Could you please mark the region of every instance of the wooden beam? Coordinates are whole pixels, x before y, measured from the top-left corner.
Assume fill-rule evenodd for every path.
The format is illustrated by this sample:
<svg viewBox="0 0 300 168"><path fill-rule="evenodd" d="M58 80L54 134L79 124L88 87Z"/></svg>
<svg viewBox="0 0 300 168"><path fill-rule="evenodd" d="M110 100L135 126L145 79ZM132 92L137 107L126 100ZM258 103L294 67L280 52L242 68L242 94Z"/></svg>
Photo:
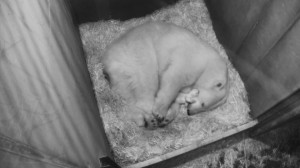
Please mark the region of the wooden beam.
<svg viewBox="0 0 300 168"><path fill-rule="evenodd" d="M292 120L295 119L299 118L300 114L300 89L287 98L279 103L275 106L258 118L259 124L256 125L251 132L251 136L257 136L266 132L270 130L278 127L283 124Z"/></svg>
<svg viewBox="0 0 300 168"><path fill-rule="evenodd" d="M199 140L194 142L190 145L174 151L160 156L155 157L151 159L135 164L125 167L128 168L137 168L150 166L157 163L162 162L168 162L168 160L174 158L178 156L187 154L187 153L197 149L198 150L202 150L200 149L208 145L216 142L236 134L251 128L257 124L257 121L255 120L245 124L229 130L220 134L216 134L204 140Z"/></svg>

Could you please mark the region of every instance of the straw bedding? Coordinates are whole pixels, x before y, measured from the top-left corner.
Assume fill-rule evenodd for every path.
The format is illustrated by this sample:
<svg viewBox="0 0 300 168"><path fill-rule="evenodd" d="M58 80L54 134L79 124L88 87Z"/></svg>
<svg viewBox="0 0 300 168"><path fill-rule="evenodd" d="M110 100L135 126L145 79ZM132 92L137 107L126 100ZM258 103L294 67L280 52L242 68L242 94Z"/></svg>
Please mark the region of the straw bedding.
<svg viewBox="0 0 300 168"><path fill-rule="evenodd" d="M246 123L250 121L249 111L249 106L247 100L247 94L243 83L239 75L229 61L224 49L219 43L213 30L211 20L207 8L202 0L183 0L174 5L156 12L148 16L141 18L129 20L124 22L112 20L84 24L80 26L80 31L88 66L94 86L94 88L100 109L100 114L104 122L105 130L109 140L117 162L122 166L125 166L142 161L179 149L192 143L196 140L201 140L205 139L213 134L217 134ZM139 128L133 123L122 119L121 115L126 115L126 106L122 97L111 91L102 73L102 69L101 58L107 45L127 30L150 20L159 20L176 24L192 31L200 38L206 41L218 51L220 55L228 60L230 89L228 100L225 104L212 111L205 112L194 116L187 116L183 110L175 120L171 124L166 127L152 131Z"/></svg>

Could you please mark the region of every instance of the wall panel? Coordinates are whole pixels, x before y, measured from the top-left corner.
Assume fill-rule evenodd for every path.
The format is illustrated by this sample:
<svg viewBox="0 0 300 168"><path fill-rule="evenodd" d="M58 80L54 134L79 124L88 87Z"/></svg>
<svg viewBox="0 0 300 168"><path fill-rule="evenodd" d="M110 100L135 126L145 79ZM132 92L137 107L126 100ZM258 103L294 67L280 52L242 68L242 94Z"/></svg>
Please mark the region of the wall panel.
<svg viewBox="0 0 300 168"><path fill-rule="evenodd" d="M290 95L298 89L300 88L300 76L299 78L300 66L300 21L298 20L296 24L286 34L272 49L269 53L264 59L262 59L256 67L251 75L245 83L250 97L251 107L254 114L256 116L260 115L273 106Z"/></svg>
<svg viewBox="0 0 300 168"><path fill-rule="evenodd" d="M259 19L254 29L250 32L241 45L239 49L236 53L237 57L233 59L233 63L239 71L245 81L249 76L255 70L256 66L268 53L293 25L299 17L300 13L300 0L291 0L285 1L279 0L275 0L269 3L265 10Z"/></svg>
<svg viewBox="0 0 300 168"><path fill-rule="evenodd" d="M236 52L246 36L252 29L256 25L259 18L264 8L270 0L237 0L239 1L233 0L220 1L218 0L205 0L207 5L213 21L215 31L221 43L229 50Z"/></svg>
<svg viewBox="0 0 300 168"><path fill-rule="evenodd" d="M99 157L111 155L109 145L107 141L102 122L97 105L91 81L87 68L78 32L75 28L69 10L65 1L59 0L32 0L28 1L20 0L1 0L0 5L0 97L0 133L15 140L33 147L44 153L57 157L83 167L99 167ZM7 168L11 166L6 164L5 160L1 160L0 165ZM1 144L2 147L8 144Z"/></svg>
<svg viewBox="0 0 300 168"><path fill-rule="evenodd" d="M260 116L292 94L300 87L300 82L297 76L299 69L299 34L298 22L300 14L300 0L290 0L286 1L278 0L230 1L206 0L212 18L214 27L219 40L224 45L228 52L229 56L244 82L249 95L249 101L253 115L256 117Z"/></svg>

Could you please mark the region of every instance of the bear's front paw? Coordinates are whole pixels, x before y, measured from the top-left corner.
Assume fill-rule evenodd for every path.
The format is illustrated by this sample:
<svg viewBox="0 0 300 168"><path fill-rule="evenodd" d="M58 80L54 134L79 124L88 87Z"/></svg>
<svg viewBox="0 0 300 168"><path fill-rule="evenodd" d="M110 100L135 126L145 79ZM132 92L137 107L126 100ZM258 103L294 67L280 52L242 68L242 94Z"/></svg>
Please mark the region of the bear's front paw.
<svg viewBox="0 0 300 168"><path fill-rule="evenodd" d="M158 126L161 127L163 127L167 125L173 121L177 116L180 111L181 105L177 103L173 103L171 107L168 111L166 116L165 116L164 120L163 120L159 122L158 121Z"/></svg>
<svg viewBox="0 0 300 168"><path fill-rule="evenodd" d="M135 113L131 114L129 118L138 126L142 128L144 128L152 130L157 128L158 126L158 122L156 118L151 114L149 114L145 112L141 112L139 113Z"/></svg>
<svg viewBox="0 0 300 168"><path fill-rule="evenodd" d="M158 126L160 127L164 127L170 123L173 119L171 117L170 119L166 118L160 122L158 122Z"/></svg>
<svg viewBox="0 0 300 168"><path fill-rule="evenodd" d="M165 120L165 117L161 114L157 112L153 112L153 115L155 118L159 123Z"/></svg>
<svg viewBox="0 0 300 168"><path fill-rule="evenodd" d="M147 116L144 118L144 123L145 123L144 127L147 129L148 129L152 130L157 128L159 126L158 122L159 123L155 117L151 115Z"/></svg>

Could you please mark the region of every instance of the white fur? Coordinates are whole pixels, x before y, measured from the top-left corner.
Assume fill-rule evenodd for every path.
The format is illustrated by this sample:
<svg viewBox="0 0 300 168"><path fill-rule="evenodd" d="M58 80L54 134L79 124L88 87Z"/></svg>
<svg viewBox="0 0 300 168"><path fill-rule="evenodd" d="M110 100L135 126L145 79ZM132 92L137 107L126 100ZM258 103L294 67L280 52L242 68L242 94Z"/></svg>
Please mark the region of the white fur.
<svg viewBox="0 0 300 168"><path fill-rule="evenodd" d="M138 120L139 125L147 125L152 128L158 126L165 125L174 119L180 108L180 104L188 103L189 115L197 114L202 111L209 110L216 107L225 102L228 93L227 68L226 63L213 48L186 29L171 24L159 22L150 22L130 30L115 41L109 46L103 59L105 70L109 75L112 88L124 97L130 105L137 107L143 115L144 122L141 122L140 116Z"/></svg>

